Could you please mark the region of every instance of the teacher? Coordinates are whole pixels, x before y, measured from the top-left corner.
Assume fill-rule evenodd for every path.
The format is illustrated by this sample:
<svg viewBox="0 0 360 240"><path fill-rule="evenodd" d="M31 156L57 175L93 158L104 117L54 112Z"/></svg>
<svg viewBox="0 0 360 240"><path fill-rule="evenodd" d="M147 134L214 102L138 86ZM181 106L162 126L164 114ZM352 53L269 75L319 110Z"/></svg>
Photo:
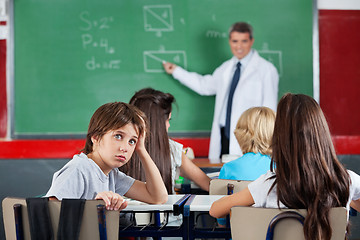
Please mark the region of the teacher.
<svg viewBox="0 0 360 240"><path fill-rule="evenodd" d="M165 71L186 86L199 94L208 96L212 95L216 96L214 115L212 126L209 151L209 158L212 163L220 162L220 158L224 154L242 155L242 152L233 133L237 122L241 114L250 107L263 106L269 107L275 111L277 105L279 76L277 71L273 64L259 56L258 52L252 48L254 41L252 28L250 24L243 22L237 22L231 26L229 33L229 44L233 57L222 64L210 75L203 75L193 72L189 72L173 63L165 62L163 64Z"/></svg>

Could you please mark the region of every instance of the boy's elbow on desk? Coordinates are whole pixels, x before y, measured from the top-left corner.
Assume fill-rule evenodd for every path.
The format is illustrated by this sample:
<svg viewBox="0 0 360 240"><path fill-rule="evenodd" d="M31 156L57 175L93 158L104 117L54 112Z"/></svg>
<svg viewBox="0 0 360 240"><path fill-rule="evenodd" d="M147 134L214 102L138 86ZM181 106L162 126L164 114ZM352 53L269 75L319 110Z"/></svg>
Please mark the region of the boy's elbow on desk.
<svg viewBox="0 0 360 240"><path fill-rule="evenodd" d="M165 185L162 191L152 192L150 190L149 195L150 199L147 202L151 204L164 204L168 199L168 194L166 190Z"/></svg>
<svg viewBox="0 0 360 240"><path fill-rule="evenodd" d="M168 198L168 193L166 189L164 184L162 182L161 186L162 185L161 189L157 189L159 190L155 193L151 193L152 198L154 202L152 203L155 204L162 204L166 202L167 202Z"/></svg>
<svg viewBox="0 0 360 240"><path fill-rule="evenodd" d="M153 204L164 204L166 201L167 203L168 197L167 193L165 196L164 194L158 197L158 198L154 200L155 201L151 203Z"/></svg>
<svg viewBox="0 0 360 240"><path fill-rule="evenodd" d="M168 200L168 195L166 195L162 200L160 203L163 204L167 202Z"/></svg>

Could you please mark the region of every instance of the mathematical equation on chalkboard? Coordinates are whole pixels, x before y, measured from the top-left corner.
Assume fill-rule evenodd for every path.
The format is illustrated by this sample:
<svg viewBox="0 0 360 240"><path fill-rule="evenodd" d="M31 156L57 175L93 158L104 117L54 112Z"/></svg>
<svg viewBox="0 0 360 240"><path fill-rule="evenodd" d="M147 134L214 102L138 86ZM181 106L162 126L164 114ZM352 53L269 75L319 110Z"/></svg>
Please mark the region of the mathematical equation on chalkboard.
<svg viewBox="0 0 360 240"><path fill-rule="evenodd" d="M105 69L120 69L121 60L115 55L116 51L115 47L111 43L111 38L105 36L98 37L93 33L96 31L100 31L110 29L115 19L112 16L104 17L97 19L92 19L90 13L86 11L82 11L79 16L81 23L79 28L82 31L81 38L82 47L84 50L94 54L87 60L85 66L88 70ZM100 53L102 57L101 60L98 60L98 55L95 54L100 49ZM104 61L103 55L105 54L108 58Z"/></svg>

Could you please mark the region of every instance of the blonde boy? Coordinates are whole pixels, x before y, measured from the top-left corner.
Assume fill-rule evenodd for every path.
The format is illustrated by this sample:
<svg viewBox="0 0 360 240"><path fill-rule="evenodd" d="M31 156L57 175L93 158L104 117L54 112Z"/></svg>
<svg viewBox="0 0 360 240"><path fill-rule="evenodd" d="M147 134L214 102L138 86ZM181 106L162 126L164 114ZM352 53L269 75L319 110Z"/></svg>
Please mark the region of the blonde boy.
<svg viewBox="0 0 360 240"><path fill-rule="evenodd" d="M274 127L275 117L275 113L272 109L265 107L253 107L245 111L238 120L234 133L244 155L241 157L228 163L224 164L220 172L219 178L224 179L245 180L249 180L251 181L256 179L261 175L266 173L270 168L270 163L271 159L270 156L272 152L271 147L271 141Z"/></svg>

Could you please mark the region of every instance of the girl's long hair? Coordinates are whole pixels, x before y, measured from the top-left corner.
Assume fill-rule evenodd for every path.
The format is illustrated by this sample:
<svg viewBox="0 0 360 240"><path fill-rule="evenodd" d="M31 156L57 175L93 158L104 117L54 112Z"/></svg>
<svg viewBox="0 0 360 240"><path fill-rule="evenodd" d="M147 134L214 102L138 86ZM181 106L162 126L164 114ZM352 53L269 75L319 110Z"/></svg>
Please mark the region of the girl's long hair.
<svg viewBox="0 0 360 240"><path fill-rule="evenodd" d="M146 149L158 168L161 174L166 187L169 194L172 194L172 182L171 159L171 153L169 143L169 139L166 127L166 122L172 110L172 103L175 102L173 95L152 89L153 88L145 88L135 93L135 94L131 99L129 103L135 106L145 113L147 117L150 129L147 133L148 136L145 142ZM120 168L120 170L138 180L145 181L145 174L142 168L141 161L135 152L132 158L127 164Z"/></svg>
<svg viewBox="0 0 360 240"><path fill-rule="evenodd" d="M348 201L350 180L348 173L337 158L327 123L323 113L319 106L314 99L308 96L300 94L286 94L280 101L278 105L272 144L273 150L273 155L271 163L271 170L276 173L275 181L271 188L276 188L278 200L290 208L299 209L307 209L307 214L304 224L304 234L306 239L310 240L330 239L332 234L329 219L329 209L335 207L345 207Z"/></svg>

